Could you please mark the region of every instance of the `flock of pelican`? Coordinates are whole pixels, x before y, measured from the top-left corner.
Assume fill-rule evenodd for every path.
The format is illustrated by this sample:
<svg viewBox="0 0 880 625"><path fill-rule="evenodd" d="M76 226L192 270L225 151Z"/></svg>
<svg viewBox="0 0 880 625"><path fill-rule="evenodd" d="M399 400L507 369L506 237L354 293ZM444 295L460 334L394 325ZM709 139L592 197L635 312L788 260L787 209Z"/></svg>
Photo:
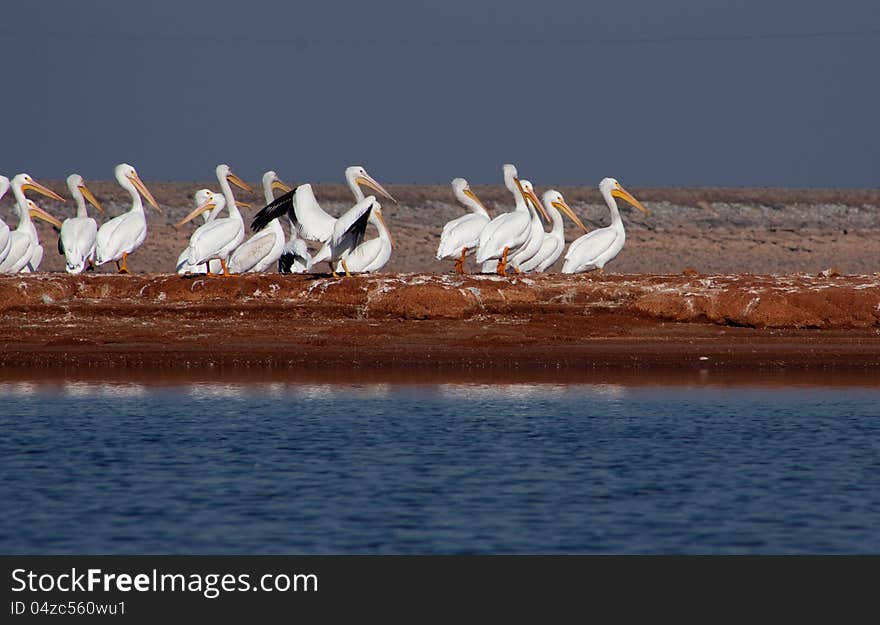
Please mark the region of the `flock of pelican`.
<svg viewBox="0 0 880 625"><path fill-rule="evenodd" d="M320 207L310 183L291 187L269 170L262 177L264 206L251 221L252 236L246 238L245 220L238 208L250 205L235 198L233 187L250 194L255 192L224 163L215 169L220 192L202 188L194 194L195 208L177 224L178 228L200 216L203 222L192 232L187 246L177 258L176 271L180 274L230 275L276 269L283 273L303 273L326 261L333 275L380 271L390 259L394 244L376 195L364 195L363 187L396 203L392 195L361 166L347 167L345 177L355 203L336 218ZM539 200L530 181L519 178L514 165L503 165L504 184L514 197L514 209L492 217L463 177L452 180L453 194L470 212L447 223L442 230L436 260L455 259L455 271L463 274L466 256L473 255L482 272L505 275L511 267L515 273L545 271L559 259L565 248L563 214L586 232L568 246L562 270L564 274L600 270L622 250L626 234L615 198L621 199L647 214L648 210L613 178L604 178L598 186L611 214L611 225L589 232L558 190L547 190ZM0 199L11 188L19 223L13 231L0 219L0 273L36 272L44 256L32 218L45 220L60 230L57 250L66 257L66 272L76 274L113 261L119 273L128 273L127 259L146 239L147 229L144 199L161 214L160 206L132 166L124 163L115 167L115 179L131 196L131 209L101 224L88 215L86 201L101 213L103 209L80 175L71 174L66 183L77 206L76 216L60 221L24 195L29 190L61 202L65 199L24 172L10 180L0 175ZM365 239L368 224L375 226L379 236ZM289 236L281 222L287 221Z"/></svg>
<svg viewBox="0 0 880 625"><path fill-rule="evenodd" d="M515 272L544 272L557 261L565 248L563 214L586 232L570 244L562 268L562 273L576 273L603 269L604 265L618 255L625 242L625 231L615 198L620 198L648 215L648 210L613 178L604 178L598 186L611 214L611 226L589 232L558 190L549 189L539 200L530 181L519 178L515 165L505 164L502 169L506 188L513 194L515 205L513 211L502 213L492 219L465 179L457 178L452 181L454 196L472 212L449 222L444 226L436 256L437 260L456 258L455 271L463 274L466 255L473 254L483 273L494 271L501 275L506 275L509 264ZM544 229L547 222L551 225L549 233Z"/></svg>

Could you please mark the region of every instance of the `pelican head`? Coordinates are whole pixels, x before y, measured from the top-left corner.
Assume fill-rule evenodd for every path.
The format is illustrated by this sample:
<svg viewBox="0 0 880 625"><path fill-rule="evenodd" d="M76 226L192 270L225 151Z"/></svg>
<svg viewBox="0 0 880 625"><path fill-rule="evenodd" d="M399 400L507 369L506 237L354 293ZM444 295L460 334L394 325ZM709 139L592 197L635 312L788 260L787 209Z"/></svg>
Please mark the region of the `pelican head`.
<svg viewBox="0 0 880 625"><path fill-rule="evenodd" d="M18 186L23 191L32 190L52 199L59 201L67 201L63 197L35 180L28 173L20 173L13 178L10 184L14 187Z"/></svg>
<svg viewBox="0 0 880 625"><path fill-rule="evenodd" d="M521 180L517 178L514 178L514 182L526 203L527 206L530 202L535 207L546 223L551 220L550 219L540 201L534 191L532 184L527 180Z"/></svg>
<svg viewBox="0 0 880 625"><path fill-rule="evenodd" d="M67 185L73 197L75 197L80 194L94 207L99 211L103 213L103 208L87 186L86 185L81 175L77 174L70 174L67 179Z"/></svg>
<svg viewBox="0 0 880 625"><path fill-rule="evenodd" d="M217 209L222 210L225 206L226 202L224 196L216 193L208 189L199 189L194 196L197 207L174 226L178 227L190 221L199 215ZM206 215L206 222L208 218Z"/></svg>
<svg viewBox="0 0 880 625"><path fill-rule="evenodd" d="M384 187L368 174L364 167L357 165L347 167L345 174L346 179L351 184L362 185L367 187L385 197L397 203L397 201Z"/></svg>
<svg viewBox="0 0 880 625"><path fill-rule="evenodd" d="M486 211L485 207L470 187L467 180L459 177L452 180L451 184L454 194L462 203L467 204L467 200L472 201L484 211Z"/></svg>
<svg viewBox="0 0 880 625"><path fill-rule="evenodd" d="M561 193L562 192L552 189L544 193L543 198L545 205L551 205L565 215L587 233L590 232L567 203Z"/></svg>
<svg viewBox="0 0 880 625"><path fill-rule="evenodd" d="M606 177L600 182L599 187L601 193L606 197L616 197L621 199L640 210L646 215L650 214L647 208L643 206L640 202L621 186L619 182L614 178Z"/></svg>
<svg viewBox="0 0 880 625"><path fill-rule="evenodd" d="M0 175L0 200L4 196L10 187L10 181L7 177Z"/></svg>
<svg viewBox="0 0 880 625"><path fill-rule="evenodd" d="M281 180L275 171L272 170L265 172L262 178L262 182L264 189L277 189L284 193L286 193L292 190L292 188Z"/></svg>
<svg viewBox="0 0 880 625"><path fill-rule="evenodd" d="M232 172L230 167L226 164L219 164L215 169L218 180L226 180L240 189L250 193L254 193L251 187L235 174Z"/></svg>
<svg viewBox="0 0 880 625"><path fill-rule="evenodd" d="M133 186L161 215L162 211L153 196L141 180L134 167L126 163L121 163L115 167L115 175L117 180L121 186L126 187Z"/></svg>
<svg viewBox="0 0 880 625"><path fill-rule="evenodd" d="M26 201L28 210L30 217L40 219L47 222L60 229L62 226L62 222L44 210L31 200L27 199Z"/></svg>

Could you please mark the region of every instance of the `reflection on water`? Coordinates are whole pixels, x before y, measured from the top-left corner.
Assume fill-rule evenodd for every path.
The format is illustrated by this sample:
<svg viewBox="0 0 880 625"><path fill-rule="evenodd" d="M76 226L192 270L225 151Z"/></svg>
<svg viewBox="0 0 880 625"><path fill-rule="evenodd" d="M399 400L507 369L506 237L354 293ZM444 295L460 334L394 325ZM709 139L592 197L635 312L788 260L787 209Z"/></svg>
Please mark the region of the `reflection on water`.
<svg viewBox="0 0 880 625"><path fill-rule="evenodd" d="M27 396L36 394L40 388L35 382L11 382L9 383L0 383L0 395L19 396Z"/></svg>
<svg viewBox="0 0 880 625"><path fill-rule="evenodd" d="M226 384L199 383L186 386L189 395L194 398L238 398L246 396L247 390L244 385ZM258 387L252 390L257 391L261 387Z"/></svg>
<svg viewBox="0 0 880 625"><path fill-rule="evenodd" d="M60 376L0 382L0 502L0 553L738 553L874 553L880 551L880 472L875 441L880 440L880 386L868 384L793 388L751 383L666 385L630 384L627 375L603 374L581 384L500 379L395 383L383 379L334 384L322 379L289 380L273 375L188 379L141 375L140 379Z"/></svg>
<svg viewBox="0 0 880 625"><path fill-rule="evenodd" d="M880 368L794 369L640 369L516 368L512 369L374 368L339 369L335 368L289 369L120 369L116 368L34 369L0 368L0 390L5 393L26 395L37 390L55 386L70 387L72 392L93 392L94 385L125 386L133 395L141 394L143 387L179 387L185 385L203 386L205 393L226 393L241 387L246 394L255 387L268 396L294 392L317 398L325 397L335 389L361 387L363 393L383 395L390 385L441 386L441 393L454 393L458 387L465 387L473 394L556 392L574 385L592 388L595 393L616 396L627 393L626 389L646 387L780 387L880 387Z"/></svg>
<svg viewBox="0 0 880 625"><path fill-rule="evenodd" d="M127 382L105 383L97 383L78 381L71 381L61 384L61 391L65 394L72 397L96 397L96 396L125 398L128 397L140 397L144 396L149 392L147 386L140 384ZM39 388L43 392L52 388L52 385L43 385Z"/></svg>

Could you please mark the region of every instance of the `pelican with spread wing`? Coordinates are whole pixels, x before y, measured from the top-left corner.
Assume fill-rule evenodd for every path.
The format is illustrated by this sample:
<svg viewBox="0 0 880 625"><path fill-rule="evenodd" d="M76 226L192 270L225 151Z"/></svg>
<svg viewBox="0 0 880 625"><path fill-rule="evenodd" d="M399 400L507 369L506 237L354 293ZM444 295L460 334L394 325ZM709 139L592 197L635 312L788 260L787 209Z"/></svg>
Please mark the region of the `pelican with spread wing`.
<svg viewBox="0 0 880 625"><path fill-rule="evenodd" d="M366 198L360 187L365 186L390 199L396 201L384 187L369 175L362 166L352 166L346 169L346 179L357 203L337 218L327 213L318 203L311 184L303 184L277 198L262 209L254 218L251 226L254 231L259 231L270 224L272 220L286 214L290 221L297 236L302 239L323 243L322 247L312 259L311 264L323 261L329 262L335 275L335 263L341 259L330 243L334 240L341 242L340 228L360 225L359 219L363 216L363 228L366 228L370 203L364 204ZM363 233L358 237L355 246L363 240ZM375 196L367 196L374 200Z"/></svg>

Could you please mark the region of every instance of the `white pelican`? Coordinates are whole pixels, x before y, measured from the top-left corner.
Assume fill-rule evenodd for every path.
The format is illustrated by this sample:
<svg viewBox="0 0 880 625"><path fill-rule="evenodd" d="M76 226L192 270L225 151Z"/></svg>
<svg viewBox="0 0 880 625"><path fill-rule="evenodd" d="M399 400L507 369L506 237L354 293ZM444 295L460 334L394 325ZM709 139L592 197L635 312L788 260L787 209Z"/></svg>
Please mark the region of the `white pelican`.
<svg viewBox="0 0 880 625"><path fill-rule="evenodd" d="M563 196L559 191L551 189L545 192L542 197L545 210L551 217L552 225L551 231L543 233L543 241L538 251L530 258L519 265L520 270L524 272L533 271L543 272L555 263L565 249L564 224L560 210L586 233L590 232L580 220L566 202Z"/></svg>
<svg viewBox="0 0 880 625"><path fill-rule="evenodd" d="M562 269L562 273L577 273L597 269L601 272L605 264L616 257L625 244L625 230L614 197L620 198L648 215L649 211L613 178L604 178L599 185L600 191L610 211L612 222L610 226L593 231L580 237L571 243L565 256L565 261Z"/></svg>
<svg viewBox="0 0 880 625"><path fill-rule="evenodd" d="M9 250L6 256L0 264L0 273L32 272L39 268L43 255L43 249L40 244L35 226L31 221L31 217L36 217L50 223L58 228L62 227L61 222L25 197L25 190L33 190L53 199L65 201L61 196L36 181L29 174L23 173L15 176L10 183L13 193L16 199L15 207L19 217L19 226L9 234Z"/></svg>
<svg viewBox="0 0 880 625"><path fill-rule="evenodd" d="M188 243L177 259L176 267L177 273L181 275L192 274L218 273L222 271L219 260L215 259L210 261L206 267L202 265L190 265L187 261L189 253L189 245ZM201 214L205 223L211 221L217 217L225 207L226 203L223 196L205 188L197 191L194 195L194 200L197 208L208 202L213 202L215 206L213 210L206 211Z"/></svg>
<svg viewBox="0 0 880 625"><path fill-rule="evenodd" d="M336 266L336 271L344 270L347 265L348 272L357 273L366 273L380 271L390 259L393 248L393 241L382 213L380 203L375 200L368 218L368 222L373 224L378 229L378 237L364 241L356 247L341 261Z"/></svg>
<svg viewBox="0 0 880 625"><path fill-rule="evenodd" d="M8 226L2 218L0 218L0 264L4 261L9 252L10 246L10 231ZM7 177L0 175L0 198L1 200L10 187L10 182Z"/></svg>
<svg viewBox="0 0 880 625"><path fill-rule="evenodd" d="M550 220L547 216L546 209L539 212L531 209L530 228L526 239L518 249L512 250L509 254L509 264L512 265L516 273L521 273L520 265L524 262L532 258L535 254L539 252L543 243L544 233L544 220ZM520 183L527 193L534 193L533 188L530 182L526 180L521 180ZM533 196L530 203L534 203L536 196Z"/></svg>
<svg viewBox="0 0 880 625"><path fill-rule="evenodd" d="M471 210L471 213L459 217L447 222L443 228L436 256L437 260L441 260L445 258L457 257L455 267L455 273L464 273L464 264L466 255L474 252L478 244L480 232L490 221L489 215L483 204L470 188L468 182L463 178L454 178L451 183L454 195L458 201Z"/></svg>
<svg viewBox="0 0 880 625"><path fill-rule="evenodd" d="M279 218L275 218L265 227L235 249L229 259L229 269L231 273L261 272L274 265L280 258L285 249L286 235L281 225ZM262 182L265 199L267 204L271 203L274 199L273 189L278 188L283 194L293 190L279 178L275 171L268 171L263 175Z"/></svg>
<svg viewBox="0 0 880 625"><path fill-rule="evenodd" d="M96 220L87 215L86 200L99 211L103 212L101 205L86 185L82 177L78 174L71 174L67 179L67 185L77 205L76 217L68 218L63 221L58 242L58 251L66 257L66 272L73 274L82 273L86 268L87 264L91 266L94 261L98 226Z"/></svg>
<svg viewBox="0 0 880 625"><path fill-rule="evenodd" d="M162 212L157 202L139 177L134 167L124 162L115 167L115 177L119 184L128 191L132 199L132 205L130 210L102 224L98 230L96 240L96 264L101 265L111 261L116 262L118 273L129 273L127 266L127 257L144 242L147 231L147 225L141 195L161 214Z"/></svg>
<svg viewBox="0 0 880 625"><path fill-rule="evenodd" d="M334 236L337 226L337 221L343 219L350 224L354 223L364 210L360 204L365 198L360 184L370 188L386 198L396 201L377 181L370 176L362 166L351 166L346 169L345 177L357 203L337 219L321 208L316 199L311 184L301 184L292 191L280 196L257 213L252 222L252 230L259 231L266 227L272 220L287 213L297 237L325 244L312 260L312 264L327 260L333 269L336 260L328 243Z"/></svg>
<svg viewBox="0 0 880 625"><path fill-rule="evenodd" d="M516 252L529 241L532 234L532 219L536 217L535 209L541 213L545 220L549 220L540 201L535 194L531 184L512 176L513 183L520 196L513 211L496 216L481 230L476 256L476 262L482 264L488 261L498 259L496 272L500 275L505 275L508 255L512 250ZM505 184L507 181L508 173L513 166L505 165Z"/></svg>
<svg viewBox="0 0 880 625"><path fill-rule="evenodd" d="M220 259L223 276L231 276L227 264L227 260L232 251L240 244L244 237L244 224L231 189L230 183L243 190L253 193L252 189L242 180L232 172L228 165L221 164L216 167L216 175L224 196L229 217L216 218L201 226L191 236L188 250L187 263L194 265L207 263L212 259ZM213 210L216 206L210 202L198 207L177 224L177 227L189 221L207 210Z"/></svg>

